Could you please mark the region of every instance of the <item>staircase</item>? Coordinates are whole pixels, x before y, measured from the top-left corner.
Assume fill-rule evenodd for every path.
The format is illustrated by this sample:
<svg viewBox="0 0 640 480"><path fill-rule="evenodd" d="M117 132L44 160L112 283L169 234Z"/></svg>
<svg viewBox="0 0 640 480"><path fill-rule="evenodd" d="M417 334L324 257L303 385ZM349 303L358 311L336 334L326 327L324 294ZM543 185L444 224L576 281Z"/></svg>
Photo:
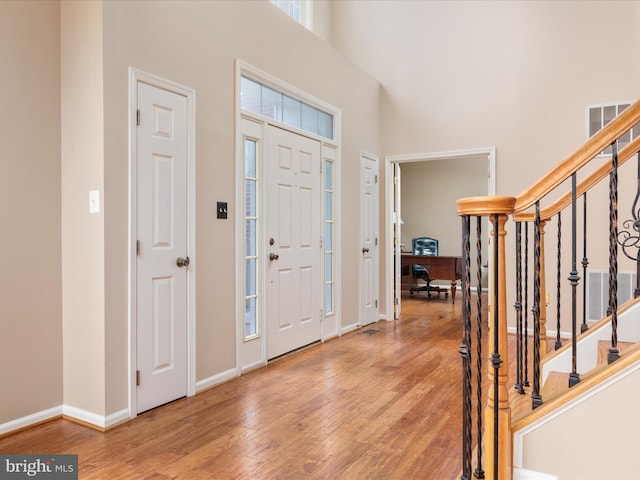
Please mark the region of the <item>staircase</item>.
<svg viewBox="0 0 640 480"><path fill-rule="evenodd" d="M633 269L640 280L640 137L634 139L640 120L640 101L632 105L518 197L477 197L458 200L457 204L462 223L463 266L463 339L459 350L463 368L463 455L461 479L482 478L497 480L519 479L604 480L640 478L632 434L640 428L640 416L636 412L636 393L640 388L640 298L634 298L618 306L618 271ZM471 265L475 263L480 285L482 223L489 219L491 230L489 320L481 317L480 299L471 302ZM588 293L585 279L593 264L608 268L608 315L595 323L587 323ZM611 145L611 156L600 154ZM619 221L619 206L624 206L624 214ZM547 331L555 330L555 338L548 338ZM627 187L628 182L636 182L632 192ZM561 332L571 330L568 338L562 338ZM640 296L640 285L636 286L635 297ZM483 332L489 322L489 333ZM475 249L470 248L475 236Z"/></svg>

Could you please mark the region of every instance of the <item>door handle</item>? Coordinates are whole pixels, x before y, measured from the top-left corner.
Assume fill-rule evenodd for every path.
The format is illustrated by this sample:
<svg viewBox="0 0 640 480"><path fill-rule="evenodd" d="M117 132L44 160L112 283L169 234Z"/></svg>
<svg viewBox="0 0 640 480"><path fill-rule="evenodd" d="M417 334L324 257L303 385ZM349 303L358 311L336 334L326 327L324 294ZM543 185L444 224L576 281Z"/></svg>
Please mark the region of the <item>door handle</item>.
<svg viewBox="0 0 640 480"><path fill-rule="evenodd" d="M367 253L369 252L369 248L365 247L362 248L362 253L365 254L363 253Z"/></svg>
<svg viewBox="0 0 640 480"><path fill-rule="evenodd" d="M269 256L269 260L274 261L279 259L279 255L278 254L270 253Z"/></svg>
<svg viewBox="0 0 640 480"><path fill-rule="evenodd" d="M188 256L186 257L178 257L176 260L176 265L179 267L188 267L190 263L190 260Z"/></svg>

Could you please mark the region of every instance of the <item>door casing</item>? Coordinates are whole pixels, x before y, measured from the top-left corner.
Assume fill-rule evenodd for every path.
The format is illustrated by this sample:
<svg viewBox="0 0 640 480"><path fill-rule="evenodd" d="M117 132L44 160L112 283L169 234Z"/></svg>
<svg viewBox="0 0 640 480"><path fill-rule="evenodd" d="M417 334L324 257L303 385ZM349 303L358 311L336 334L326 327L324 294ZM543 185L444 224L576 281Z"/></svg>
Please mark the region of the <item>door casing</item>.
<svg viewBox="0 0 640 480"><path fill-rule="evenodd" d="M137 84L141 82L186 97L187 102L187 244L191 263L187 277L187 395L191 396L196 394L195 349L196 290L195 286L197 261L196 256L196 194L195 189L196 183L195 168L196 164L195 151L195 90L134 68L129 68L129 150L128 255L128 329L129 333L128 370L129 399L128 403L129 417L133 418L137 416L136 360L137 356L137 339L136 244L138 238L137 225L137 169L138 165L137 152L138 137L137 132Z"/></svg>

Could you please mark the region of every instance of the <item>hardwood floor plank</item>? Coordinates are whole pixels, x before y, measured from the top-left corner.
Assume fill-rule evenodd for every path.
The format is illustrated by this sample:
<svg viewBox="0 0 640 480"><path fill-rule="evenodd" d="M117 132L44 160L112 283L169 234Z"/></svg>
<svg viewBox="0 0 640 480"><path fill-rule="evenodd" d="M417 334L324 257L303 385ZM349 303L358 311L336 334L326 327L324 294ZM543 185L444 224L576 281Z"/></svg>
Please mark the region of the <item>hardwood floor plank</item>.
<svg viewBox="0 0 640 480"><path fill-rule="evenodd" d="M452 305L449 300L416 296L403 298L403 317L397 322L381 322L365 327L377 331L371 335L354 332L289 356L193 397L182 399L140 415L134 420L103 433L60 419L52 421L0 439L0 453L62 453L79 454L80 479L164 480L169 479L237 479L268 480L281 479L340 480L401 479L439 480L456 478L461 468L461 367L458 349L461 339L460 300Z"/></svg>

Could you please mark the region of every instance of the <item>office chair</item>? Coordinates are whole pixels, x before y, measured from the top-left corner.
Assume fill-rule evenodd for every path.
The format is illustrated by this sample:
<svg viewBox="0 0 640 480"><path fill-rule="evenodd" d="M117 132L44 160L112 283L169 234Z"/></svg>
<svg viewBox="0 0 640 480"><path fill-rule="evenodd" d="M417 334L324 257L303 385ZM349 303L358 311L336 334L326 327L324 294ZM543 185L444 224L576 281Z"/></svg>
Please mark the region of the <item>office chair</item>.
<svg viewBox="0 0 640 480"><path fill-rule="evenodd" d="M439 251L439 240L429 237L418 237L413 239L412 240L412 251L413 255L424 255L437 256ZM432 287L430 284L432 280L430 276L429 271L425 266L419 265L412 265L413 274L414 280L422 280L427 284L417 287L410 287L410 293L412 296L414 291L427 291L428 297L431 297L431 292L436 292L440 293L441 289L437 287Z"/></svg>

